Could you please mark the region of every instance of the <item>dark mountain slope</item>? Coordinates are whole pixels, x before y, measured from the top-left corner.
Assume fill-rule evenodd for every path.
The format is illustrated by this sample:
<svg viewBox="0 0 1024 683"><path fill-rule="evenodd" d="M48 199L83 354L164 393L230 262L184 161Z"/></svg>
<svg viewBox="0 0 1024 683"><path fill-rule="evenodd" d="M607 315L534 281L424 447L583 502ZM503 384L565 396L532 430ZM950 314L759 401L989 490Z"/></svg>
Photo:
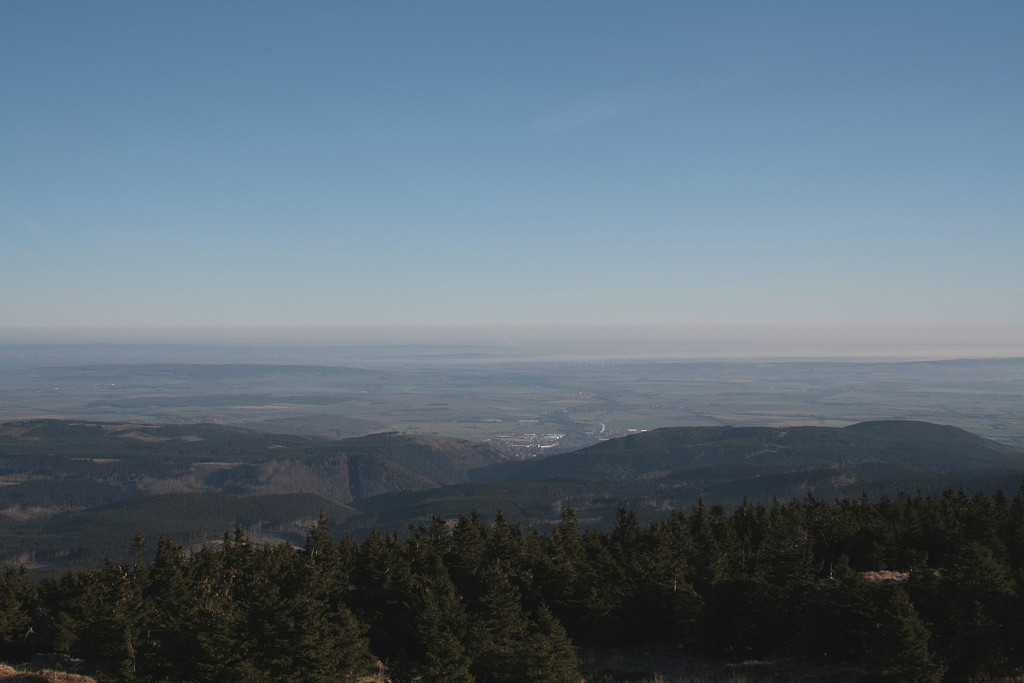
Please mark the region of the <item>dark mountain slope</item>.
<svg viewBox="0 0 1024 683"><path fill-rule="evenodd" d="M0 474L7 486L0 488L0 509L6 501L18 504L47 504L88 505L153 493L216 490L242 495L308 492L343 502L397 490L418 490L467 480L470 469L509 459L488 445L450 438L389 433L322 443L301 437L209 424L176 424L106 423L58 420L33 420L0 424ZM57 485L68 481L102 483L101 487ZM43 500L49 490L50 501Z"/></svg>
<svg viewBox="0 0 1024 683"><path fill-rule="evenodd" d="M989 440L953 426L916 421L892 421L863 422L841 429L843 437L855 436L849 442L852 447L863 449L874 448L890 462L898 462L932 471L952 471L985 467L1004 467L1019 461L1024 449Z"/></svg>
<svg viewBox="0 0 1024 683"><path fill-rule="evenodd" d="M0 456L55 454L89 457L146 456L161 455L192 458L211 457L247 459L285 452L299 452L315 443L309 439L288 434L274 434L241 428L210 424L172 424L116 423L47 419L12 422L0 425Z"/></svg>
<svg viewBox="0 0 1024 683"><path fill-rule="evenodd" d="M304 494L239 497L216 493L152 495L151 496L62 514L48 519L27 522L0 534L0 561L7 563L18 562L33 565L98 565L108 555L113 558L124 557L135 535L141 534L152 542L161 537L173 539L186 545L215 541L237 526L259 539L300 544L321 511L339 523L356 514L356 510L320 497Z"/></svg>
<svg viewBox="0 0 1024 683"><path fill-rule="evenodd" d="M685 427L658 429L604 442L580 450L530 462L485 468L473 473L473 480L530 481L624 481L667 477L670 473L677 477L740 479L782 472L821 468L846 469L873 463L912 473L942 474L981 469L1024 469L1024 449L1003 445L953 427L920 422L890 421L864 423L844 428L806 427L774 428Z"/></svg>
<svg viewBox="0 0 1024 683"><path fill-rule="evenodd" d="M790 498L811 492L823 497L895 494L898 490L930 493L961 486L978 491L1015 490L1024 474L1024 449L1003 445L953 427L919 422L889 421L863 423L844 428L684 427L653 430L533 461L511 461L487 445L442 437L387 433L327 442L215 425L156 425L39 420L0 425L0 547L28 552L35 538L54 557L62 550L97 545L106 532L145 528L150 535L183 534L196 541L214 539L239 520L283 529L289 515L243 512L257 500L305 501L324 508L349 504L335 528L361 533L374 526L401 530L439 515L450 519L476 508L486 516L501 508L507 517L542 527L557 520L561 507L575 507L586 524L610 524L618 507L630 506L647 519L702 499L731 506L745 499Z"/></svg>
<svg viewBox="0 0 1024 683"><path fill-rule="evenodd" d="M410 524L421 523L435 516L453 519L463 514L469 514L475 509L488 516L500 509L509 521L543 525L548 522L555 523L560 517L561 505L552 501L570 501L577 489L554 483L508 482L504 483L462 483L424 491L388 493L359 501L357 506L366 516L361 518L353 517L345 527L356 531L376 527L404 531Z"/></svg>
<svg viewBox="0 0 1024 683"><path fill-rule="evenodd" d="M454 438L383 433L319 444L303 449L303 457L275 458L225 469L207 478L206 482L225 492L242 495L297 492L310 492L345 503L394 491L415 491L468 481L470 470L481 466L507 461L508 457L487 445Z"/></svg>
<svg viewBox="0 0 1024 683"><path fill-rule="evenodd" d="M558 496L551 499L575 507L583 516L600 524L611 524L617 506L630 505L643 515L657 515L673 508L686 507L699 499L731 506L747 500L801 497L810 492L825 498L894 495L900 491L938 493L949 487L991 492L1016 490L1024 476L1024 449L1000 444L953 427L920 422L886 421L864 423L845 428L802 427L780 428L690 427L659 429L615 439L576 451L533 461L506 463L474 470L471 475L473 482L529 483L535 486L553 486ZM441 501L448 488L429 492L433 500ZM453 500L467 492L450 489ZM409 501L410 517L419 504Z"/></svg>
<svg viewBox="0 0 1024 683"><path fill-rule="evenodd" d="M439 485L468 481L471 470L481 467L510 461L509 457L487 444L460 439L433 435L407 435L389 432L331 442L314 447L311 452L318 454L343 454L349 456L372 456L384 459Z"/></svg>
<svg viewBox="0 0 1024 683"><path fill-rule="evenodd" d="M275 459L218 470L205 480L218 490L237 495L259 495L302 492L311 493L345 503L362 498L392 491L417 490L439 487L439 483L422 476L382 457L367 453L352 455L317 456L300 459Z"/></svg>

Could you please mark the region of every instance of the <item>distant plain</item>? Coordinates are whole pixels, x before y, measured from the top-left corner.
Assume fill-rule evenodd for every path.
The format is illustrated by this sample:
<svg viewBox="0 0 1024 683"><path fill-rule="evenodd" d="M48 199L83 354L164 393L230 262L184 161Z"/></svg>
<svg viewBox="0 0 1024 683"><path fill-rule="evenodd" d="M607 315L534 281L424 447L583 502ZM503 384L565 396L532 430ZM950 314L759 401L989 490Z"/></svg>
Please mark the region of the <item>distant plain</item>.
<svg viewBox="0 0 1024 683"><path fill-rule="evenodd" d="M896 358L674 358L616 348L599 355L574 355L569 351L467 344L268 348L224 345L84 344L80 345L0 345L0 421L47 417L126 422L214 422L323 438L340 438L384 431L432 433L481 441L552 437L551 452L569 450L633 430L696 425L774 426L797 425L842 426L865 420L912 419L953 425L1009 444L1024 445L1024 358L982 358L921 361Z"/></svg>

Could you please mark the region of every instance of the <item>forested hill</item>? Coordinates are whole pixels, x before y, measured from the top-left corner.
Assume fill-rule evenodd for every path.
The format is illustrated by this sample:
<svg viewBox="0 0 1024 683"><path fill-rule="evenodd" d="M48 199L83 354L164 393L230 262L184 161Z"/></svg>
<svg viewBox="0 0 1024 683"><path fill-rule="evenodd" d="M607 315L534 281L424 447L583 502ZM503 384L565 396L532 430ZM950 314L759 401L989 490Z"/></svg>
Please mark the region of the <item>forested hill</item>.
<svg viewBox="0 0 1024 683"><path fill-rule="evenodd" d="M507 456L487 445L454 438L386 433L326 442L289 434L278 434L214 424L168 424L112 423L58 420L33 420L0 424L0 465L6 475L29 472L32 479L65 470L121 484L126 493L147 493L152 480L164 480L163 487L250 488L276 488L278 492L297 492L306 483L291 482L279 471L289 469L284 463L314 468L328 461L343 470L377 470L380 477L368 479L365 471L358 482L350 481L345 471L343 488L354 486L352 490L335 490L333 495L344 502L393 489L430 487L467 480L469 470L509 460ZM255 471L238 470L253 465L263 466ZM388 478L398 478L398 483L389 483Z"/></svg>
<svg viewBox="0 0 1024 683"><path fill-rule="evenodd" d="M549 478L559 476L598 478L630 478L661 472L707 467L757 470L767 466L774 469L853 466L874 464L904 468L923 473L948 473L973 470L1024 466L1024 450L982 438L955 427L915 421L878 421L861 423L843 428L811 427L804 426L781 428L753 427L682 427L657 429L603 442L571 453L557 455L516 468L502 468L516 478Z"/></svg>
<svg viewBox="0 0 1024 683"><path fill-rule="evenodd" d="M124 536L135 530L192 544L212 540L237 524L260 538L297 542L320 511L329 511L339 529L363 536L373 528L400 531L438 515L451 520L476 508L488 514L500 508L509 520L545 529L557 523L560 508L574 507L585 525L610 528L619 507L628 506L647 521L702 500L734 508L746 500L795 499L812 492L823 499L894 496L901 491L937 494L946 489L1016 492L1024 475L1024 450L987 440L952 426L902 421L866 422L844 428L686 427L659 429L607 441L581 450L528 461L513 461L487 444L438 436L385 433L328 442L211 424L150 424L49 420L33 420L0 425L0 560L44 565L91 561L124 552Z"/></svg>
<svg viewBox="0 0 1024 683"><path fill-rule="evenodd" d="M77 420L33 420L0 424L0 560L43 564L98 561L106 554L121 554L125 530L172 537L185 544L213 540L237 524L264 538L298 541L320 511L329 511L335 521L362 517L361 511L348 505L355 501L391 492L432 489L468 480L470 470L509 459L488 445L454 438L389 433L320 443L304 437L209 424L100 423Z"/></svg>
<svg viewBox="0 0 1024 683"><path fill-rule="evenodd" d="M809 427L683 427L659 429L610 440L581 450L523 463L501 464L472 472L475 481L531 482L557 482L586 491L614 489L636 501L646 498L670 505L690 504L700 498L737 505L742 499L788 498L812 491L825 497L894 494L900 490L937 490L961 486L993 492L998 488L1016 489L1024 472L1024 449L988 440L954 427L914 421L865 422L843 428Z"/></svg>

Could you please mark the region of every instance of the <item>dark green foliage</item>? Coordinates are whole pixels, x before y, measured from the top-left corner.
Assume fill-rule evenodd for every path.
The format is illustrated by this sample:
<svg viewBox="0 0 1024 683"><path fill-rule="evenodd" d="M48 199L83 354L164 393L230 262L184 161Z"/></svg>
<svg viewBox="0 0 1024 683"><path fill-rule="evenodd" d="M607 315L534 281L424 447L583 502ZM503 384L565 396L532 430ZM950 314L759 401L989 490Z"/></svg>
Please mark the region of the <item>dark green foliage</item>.
<svg viewBox="0 0 1024 683"><path fill-rule="evenodd" d="M522 650L527 644L530 633L530 622L523 609L519 591L502 568L495 567L480 579L488 587L473 606L469 635L469 647L473 660L472 672L480 682L511 683L526 680L526 659Z"/></svg>
<svg viewBox="0 0 1024 683"><path fill-rule="evenodd" d="M892 591L887 604L881 612L874 642L872 671L880 680L913 683L934 683L942 679L944 667L937 663L929 648L930 633L927 627L918 615L905 590L901 587L896 587Z"/></svg>
<svg viewBox="0 0 1024 683"><path fill-rule="evenodd" d="M848 559L844 555L829 571L829 577L817 582L807 597L807 611L799 621L800 627L797 641L804 654L820 660L863 661L872 650L874 634L879 618L874 589L861 575L850 568Z"/></svg>
<svg viewBox="0 0 1024 683"><path fill-rule="evenodd" d="M138 650L141 645L146 616L142 598L143 580L142 575L127 566L108 563L101 570L67 575L58 580L44 582L40 588L41 631L44 635L43 649L88 659L101 669L120 679L135 678Z"/></svg>
<svg viewBox="0 0 1024 683"><path fill-rule="evenodd" d="M431 648L426 653L426 660L418 667L419 679L428 683L472 683L475 679L470 669L471 661L464 647L460 641L450 630L443 628L434 631L431 637ZM436 629L436 625L431 625L427 628Z"/></svg>
<svg viewBox="0 0 1024 683"><path fill-rule="evenodd" d="M969 540L960 547L953 567L945 574L940 593L949 624L939 632L944 653L953 664L952 669L957 674L975 675L980 674L991 675L1006 669L1012 658L1011 653L1016 644L1016 638L1011 623L1018 607L1015 585L1008 570L995 556L991 549L973 540Z"/></svg>
<svg viewBox="0 0 1024 683"><path fill-rule="evenodd" d="M182 667L182 663L196 661L198 653L197 644L190 628L195 617L192 602L192 582L189 573L189 560L183 547L171 540L161 539L158 544L155 557L148 570L148 577L143 594L144 602L147 607L146 644L139 656L141 667L157 676L168 676Z"/></svg>
<svg viewBox="0 0 1024 683"><path fill-rule="evenodd" d="M799 623L808 606L808 599L818 577L818 566L815 561L811 539L803 523L801 507L776 504L768 516L763 538L753 557L747 608L751 627L759 634L763 649L754 653L761 656L791 649L792 625Z"/></svg>
<svg viewBox="0 0 1024 683"><path fill-rule="evenodd" d="M549 610L542 605L534 615L524 609L520 591L499 563L484 574L484 583L489 587L471 608L468 644L473 660L471 671L480 683L517 683L523 681L541 681L553 683L574 683L579 680L578 668L579 662L572 642L562 626Z"/></svg>
<svg viewBox="0 0 1024 683"><path fill-rule="evenodd" d="M19 661L25 658L31 650L31 636L33 635L31 610L37 599L35 586L26 578L24 568L17 569L8 567L0 577L0 660Z"/></svg>
<svg viewBox="0 0 1024 683"><path fill-rule="evenodd" d="M927 681L997 678L1024 664L1024 651L1015 635L1024 627L1023 574L1014 570L1023 499L948 491L944 495L845 500L830 504L814 497L768 504L748 501L732 512L702 503L646 525L629 509L620 509L613 531L581 530L578 515L568 508L549 534L511 523L500 510L487 522L477 511L451 522L438 517L403 534L372 533L363 541L334 538L325 514L308 530L303 547L255 542L241 529L193 553L171 539L161 539L150 557L143 538L135 538L131 561L32 583L22 571L9 569L0 582L0 640L5 658L27 658L39 651L82 657L104 680L177 681L354 681L382 666L393 681L456 682L579 681L579 651L666 649L730 660L789 658L859 672L866 680Z"/></svg>
<svg viewBox="0 0 1024 683"><path fill-rule="evenodd" d="M550 683L577 683L580 679L578 671L580 662L571 638L562 625L549 609L541 605L534 616L526 646L525 661L526 680Z"/></svg>

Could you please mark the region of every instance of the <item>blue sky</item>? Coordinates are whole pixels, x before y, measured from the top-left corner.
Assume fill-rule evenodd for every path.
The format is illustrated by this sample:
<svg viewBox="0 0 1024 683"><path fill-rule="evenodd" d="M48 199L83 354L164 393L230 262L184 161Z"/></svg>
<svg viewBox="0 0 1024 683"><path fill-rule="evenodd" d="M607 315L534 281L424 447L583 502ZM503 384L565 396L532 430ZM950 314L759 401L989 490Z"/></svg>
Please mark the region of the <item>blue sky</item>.
<svg viewBox="0 0 1024 683"><path fill-rule="evenodd" d="M593 325L895 330L1003 341L1024 337L1024 2L192 2L4 1L0 3L0 321L1 327L302 327L504 325Z"/></svg>

